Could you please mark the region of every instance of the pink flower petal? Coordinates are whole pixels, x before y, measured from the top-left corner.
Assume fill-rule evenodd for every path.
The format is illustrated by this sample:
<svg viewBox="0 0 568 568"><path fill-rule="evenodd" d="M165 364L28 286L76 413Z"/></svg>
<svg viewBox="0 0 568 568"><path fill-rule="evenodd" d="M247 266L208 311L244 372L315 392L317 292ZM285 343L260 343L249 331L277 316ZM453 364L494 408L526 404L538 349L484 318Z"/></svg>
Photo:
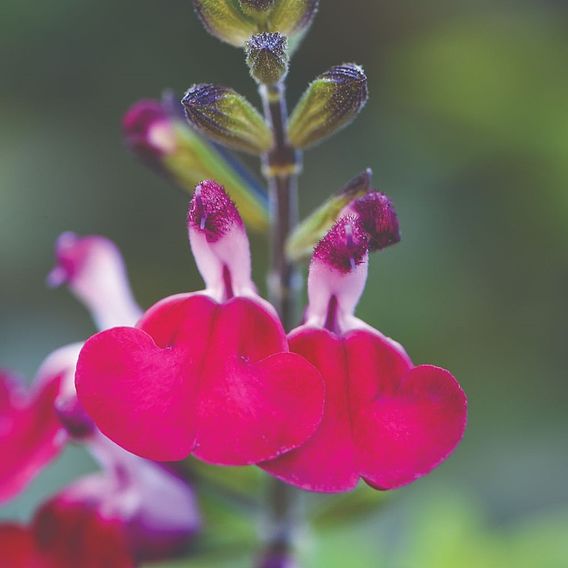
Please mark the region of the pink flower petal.
<svg viewBox="0 0 568 568"><path fill-rule="evenodd" d="M183 459L191 452L206 462L228 465L245 465L272 458L303 443L316 429L321 419L323 403L323 385L318 371L299 355L288 353L287 341L280 322L257 301L238 296L221 305L203 294L175 296L162 301L148 311L137 328L116 328L96 335L87 341L79 358L76 379L79 398L104 434L128 450L147 458L166 461Z"/></svg>
<svg viewBox="0 0 568 568"><path fill-rule="evenodd" d="M283 480L307 490L330 492L346 491L354 488L360 477L375 488L392 489L407 484L428 473L450 454L462 438L466 421L466 398L458 383L448 371L428 365L414 367L407 355L381 334L364 330L353 331L341 337L321 329L302 328L290 336L290 348L305 357L321 371L326 383L326 407L321 426L316 433L304 446L275 460L261 465L263 469Z"/></svg>
<svg viewBox="0 0 568 568"><path fill-rule="evenodd" d="M64 435L54 406L54 402L59 393L60 385L64 372L56 372L48 378L44 378L33 392L26 392L16 380L5 373L0 373L0 456L0 502L14 497L31 481L42 468L59 454L64 440Z"/></svg>

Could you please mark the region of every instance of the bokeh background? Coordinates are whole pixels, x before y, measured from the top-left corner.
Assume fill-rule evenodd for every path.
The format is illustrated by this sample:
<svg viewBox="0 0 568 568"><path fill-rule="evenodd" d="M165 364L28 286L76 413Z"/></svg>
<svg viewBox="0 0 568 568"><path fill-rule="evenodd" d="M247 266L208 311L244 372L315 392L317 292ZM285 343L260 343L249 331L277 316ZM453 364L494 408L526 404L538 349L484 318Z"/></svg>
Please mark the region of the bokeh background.
<svg viewBox="0 0 568 568"><path fill-rule="evenodd" d="M428 1L324 0L312 31L294 59L289 79L289 102L293 105L310 79L333 64L354 60L364 66L370 79L371 100L356 124L306 155L300 205L305 214L362 168L373 167L376 185L394 199L400 218L404 241L372 259L369 282L358 314L404 344L416 362L433 362L452 370L470 396L470 418L466 438L453 457L430 477L386 497L374 511L360 516L334 498L331 515L316 529L303 531L301 546L305 567L466 568L565 568L568 564L568 385L566 369L568 294L568 13L566 2L551 0L432 0ZM158 96L166 86L180 93L194 82L220 82L257 99L240 52L209 37L195 19L189 0L51 0L2 0L0 14L0 363L31 377L44 356L59 346L89 336L94 330L87 314L65 290L49 291L43 283L51 264L53 241L63 230L110 235L123 249L138 300L146 307L164 295L197 288L200 284L187 244L184 221L187 197L145 169L122 146L120 116L138 98ZM0 518L27 519L40 500L94 465L81 450L71 447L60 461L36 480L26 494L0 509ZM256 237L254 263L260 286L267 258L265 241ZM233 525L221 516L208 530L225 534ZM234 552L226 566L240 566L241 558Z"/></svg>

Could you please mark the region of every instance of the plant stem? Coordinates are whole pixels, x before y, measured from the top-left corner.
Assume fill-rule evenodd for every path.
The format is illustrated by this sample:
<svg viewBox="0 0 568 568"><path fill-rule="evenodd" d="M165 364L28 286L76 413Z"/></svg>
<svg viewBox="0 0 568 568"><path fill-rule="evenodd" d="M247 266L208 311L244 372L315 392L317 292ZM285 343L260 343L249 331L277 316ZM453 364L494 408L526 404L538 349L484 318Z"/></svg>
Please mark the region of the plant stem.
<svg viewBox="0 0 568 568"><path fill-rule="evenodd" d="M287 127L288 115L286 103L284 83L271 86L261 85L260 90L265 117L273 132L273 147L263 158L263 173L268 182L271 233L270 244L271 252L268 279L268 289L269 299L278 312L284 327L288 331L298 323L299 315L299 295L301 287L300 275L296 266L288 260L285 249L286 241L291 231L298 223L298 188L297 179L301 169L301 155L289 145L287 138ZM291 557L299 493L293 488L273 478L269 478L268 482L266 507L268 524L265 540L265 548L261 557L261 568L273 559L285 559Z"/></svg>
<svg viewBox="0 0 568 568"><path fill-rule="evenodd" d="M272 128L274 139L273 147L263 158L263 172L268 182L271 234L271 263L268 278L269 299L277 310L287 331L298 323L298 299L301 283L296 266L287 259L285 249L286 240L298 221L298 192L297 179L301 169L301 155L287 143L287 122L288 118L283 83L273 86L261 86L260 90L266 119Z"/></svg>

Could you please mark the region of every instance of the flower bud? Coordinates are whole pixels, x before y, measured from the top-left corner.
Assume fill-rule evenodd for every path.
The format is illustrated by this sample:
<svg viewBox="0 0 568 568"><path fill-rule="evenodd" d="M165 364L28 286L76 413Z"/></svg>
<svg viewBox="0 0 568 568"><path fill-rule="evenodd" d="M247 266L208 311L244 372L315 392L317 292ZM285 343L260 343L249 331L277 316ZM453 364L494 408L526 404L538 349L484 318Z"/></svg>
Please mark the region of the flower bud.
<svg viewBox="0 0 568 568"><path fill-rule="evenodd" d="M371 186L372 170L368 167L366 170L352 179L335 194L329 198L298 225L289 238L286 245L286 252L289 259L296 262L310 255L313 251L314 246L320 241L331 228L345 208L368 192Z"/></svg>
<svg viewBox="0 0 568 568"><path fill-rule="evenodd" d="M177 143L174 123L164 108L158 101L144 100L135 104L126 114L123 119L123 129L127 145L135 153L146 161L153 162L159 161L161 157L166 156L175 151Z"/></svg>
<svg viewBox="0 0 568 568"><path fill-rule="evenodd" d="M270 14L269 25L271 31L277 31L287 36L295 47L309 28L317 12L319 0L278 0Z"/></svg>
<svg viewBox="0 0 568 568"><path fill-rule="evenodd" d="M345 216L339 220L319 243L313 252L313 261L325 265L329 270L342 274L348 274L352 272L367 259L368 247L368 237L361 224L356 217Z"/></svg>
<svg viewBox="0 0 568 568"><path fill-rule="evenodd" d="M334 134L354 120L365 104L368 98L368 92L367 79L363 70L360 66L353 64L344 64L330 69L315 79L306 90L290 117L288 136L291 144L300 150L313 145Z"/></svg>
<svg viewBox="0 0 568 568"><path fill-rule="evenodd" d="M274 6L276 0L238 0L239 5L243 13L251 18L257 23L261 23L265 22L270 12Z"/></svg>
<svg viewBox="0 0 568 568"><path fill-rule="evenodd" d="M171 104L154 100L143 100L133 105L123 119L124 136L128 147L150 167L187 192L193 192L195 186L203 180L215 177L227 190L238 206L247 225L255 231L264 231L268 224L267 201L264 189L234 157L225 155L190 128L183 116L183 109L178 101Z"/></svg>
<svg viewBox="0 0 568 568"><path fill-rule="evenodd" d="M188 90L182 100L189 123L207 137L227 147L257 155L265 152L272 146L272 133L261 115L245 98L229 88L206 84L199 84L192 87Z"/></svg>
<svg viewBox="0 0 568 568"><path fill-rule="evenodd" d="M246 62L249 67L251 75L256 82L260 84L272 85L278 83L286 76L288 69L287 38L279 33L261 33L253 36L247 41L245 49L246 53Z"/></svg>
<svg viewBox="0 0 568 568"><path fill-rule="evenodd" d="M237 47L242 47L248 38L252 35L257 32L257 24L243 13L236 0L193 0L194 8L198 17L207 31L212 35L225 42ZM256 3L249 0L248 4Z"/></svg>
<svg viewBox="0 0 568 568"><path fill-rule="evenodd" d="M363 228L366 232L369 238L369 252L380 250L386 247L399 242L400 240L399 224L396 212L390 199L384 193L378 192L371 192L354 201L348 206L347 211L357 215Z"/></svg>
<svg viewBox="0 0 568 568"><path fill-rule="evenodd" d="M222 41L237 47L244 47L245 43L252 35L262 32L279 32L288 37L293 47L297 46L314 19L320 0L194 0L194 8L200 20L208 32Z"/></svg>

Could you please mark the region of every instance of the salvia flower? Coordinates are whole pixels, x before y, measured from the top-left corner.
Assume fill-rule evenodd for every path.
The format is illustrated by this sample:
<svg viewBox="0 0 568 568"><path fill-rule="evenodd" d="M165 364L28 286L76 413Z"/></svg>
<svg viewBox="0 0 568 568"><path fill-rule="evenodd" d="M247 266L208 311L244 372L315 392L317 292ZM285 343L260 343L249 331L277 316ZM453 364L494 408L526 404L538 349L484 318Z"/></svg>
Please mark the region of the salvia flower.
<svg viewBox="0 0 568 568"><path fill-rule="evenodd" d="M239 207L245 221L252 230L259 232L265 231L268 225L267 200L265 191L254 177L232 156L214 146L191 128L184 117L182 105L177 101L142 100L133 105L123 117L123 131L127 146L146 164L185 191L192 192L198 183L215 175Z"/></svg>
<svg viewBox="0 0 568 568"><path fill-rule="evenodd" d="M99 333L87 341L80 354L76 374L76 385L80 401L105 435L128 450L147 458L166 461L183 459L191 453L207 462L229 465L246 465L272 458L301 445L317 428L323 412L323 386L319 372L301 356L289 352L285 332L272 307L258 296L250 276L250 257L248 241L238 212L221 187L207 180L197 188L189 209L188 228L191 246L207 288L199 293L179 294L160 301L148 310L135 327L118 327Z"/></svg>
<svg viewBox="0 0 568 568"><path fill-rule="evenodd" d="M358 115L368 100L368 91L367 78L362 68L358 65L350 63L333 67L316 78L305 91L290 117L288 136L291 144L298 149L303 149L318 143L334 134L352 122Z"/></svg>
<svg viewBox="0 0 568 568"><path fill-rule="evenodd" d="M326 406L323 420L315 435L300 448L260 466L271 474L302 489L325 492L339 492L353 489L360 479L378 489L393 489L409 483L426 474L448 457L462 438L466 422L466 397L456 380L448 371L431 365L414 365L402 347L354 316L355 307L364 287L367 272L369 237L361 219L354 215L343 216L314 250L308 278L309 304L304 325L291 332L289 336L291 350L306 358L320 370L326 384ZM387 223L385 229L388 234L393 228ZM381 242L378 234L373 238Z"/></svg>

